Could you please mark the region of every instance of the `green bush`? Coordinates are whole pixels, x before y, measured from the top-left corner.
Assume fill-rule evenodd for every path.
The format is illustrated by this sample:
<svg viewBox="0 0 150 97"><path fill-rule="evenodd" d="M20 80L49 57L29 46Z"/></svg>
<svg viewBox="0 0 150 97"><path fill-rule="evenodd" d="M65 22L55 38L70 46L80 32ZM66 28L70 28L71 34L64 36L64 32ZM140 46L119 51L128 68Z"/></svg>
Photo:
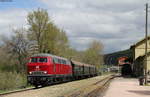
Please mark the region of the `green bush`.
<svg viewBox="0 0 150 97"><path fill-rule="evenodd" d="M0 90L7 90L19 88L26 86L26 82L27 84L26 80L26 76L23 74L19 74L15 72L0 72Z"/></svg>

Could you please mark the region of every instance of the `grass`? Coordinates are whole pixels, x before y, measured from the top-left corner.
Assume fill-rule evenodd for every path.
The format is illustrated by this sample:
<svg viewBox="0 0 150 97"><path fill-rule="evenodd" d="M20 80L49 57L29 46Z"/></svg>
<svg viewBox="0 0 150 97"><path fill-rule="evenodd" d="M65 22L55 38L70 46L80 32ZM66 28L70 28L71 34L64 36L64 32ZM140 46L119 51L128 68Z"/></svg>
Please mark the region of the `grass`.
<svg viewBox="0 0 150 97"><path fill-rule="evenodd" d="M25 75L23 74L22 74L15 72L0 72L0 93L3 92L12 90L16 89L20 89L26 87L27 85L27 80Z"/></svg>

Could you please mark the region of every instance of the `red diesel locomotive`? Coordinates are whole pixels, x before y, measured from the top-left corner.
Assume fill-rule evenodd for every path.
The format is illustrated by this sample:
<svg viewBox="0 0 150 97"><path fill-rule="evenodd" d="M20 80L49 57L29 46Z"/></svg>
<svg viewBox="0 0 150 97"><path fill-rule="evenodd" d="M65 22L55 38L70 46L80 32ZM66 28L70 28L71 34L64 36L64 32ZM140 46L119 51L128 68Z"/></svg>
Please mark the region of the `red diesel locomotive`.
<svg viewBox="0 0 150 97"><path fill-rule="evenodd" d="M28 81L28 82L36 87L38 87L40 85L42 86L50 84L54 82L62 82L60 81L75 79L84 77L88 77L97 75L97 71L95 66L93 66L89 65L74 61L71 61L65 58L64 58L49 54L36 54L30 57L30 60L27 64L28 76L27 75Z"/></svg>

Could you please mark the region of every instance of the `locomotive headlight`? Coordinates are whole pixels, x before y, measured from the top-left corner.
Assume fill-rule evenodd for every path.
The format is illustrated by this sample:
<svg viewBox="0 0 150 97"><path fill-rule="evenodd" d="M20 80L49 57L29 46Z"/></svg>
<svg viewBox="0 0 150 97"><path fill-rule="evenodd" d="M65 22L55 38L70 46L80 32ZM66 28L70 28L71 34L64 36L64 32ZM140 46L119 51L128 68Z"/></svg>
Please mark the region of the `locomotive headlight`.
<svg viewBox="0 0 150 97"><path fill-rule="evenodd" d="M32 74L32 72L29 72L29 74Z"/></svg>
<svg viewBox="0 0 150 97"><path fill-rule="evenodd" d="M47 71L44 71L44 74L47 74Z"/></svg>

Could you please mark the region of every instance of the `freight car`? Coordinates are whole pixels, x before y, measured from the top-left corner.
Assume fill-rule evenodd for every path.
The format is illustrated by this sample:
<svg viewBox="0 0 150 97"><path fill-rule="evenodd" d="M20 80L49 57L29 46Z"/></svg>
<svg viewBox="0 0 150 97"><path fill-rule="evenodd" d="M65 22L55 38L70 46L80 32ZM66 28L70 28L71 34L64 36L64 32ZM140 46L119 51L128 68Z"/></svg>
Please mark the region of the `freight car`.
<svg viewBox="0 0 150 97"><path fill-rule="evenodd" d="M78 62L73 60L69 60L65 58L64 58L49 54L35 54L29 58L29 62L27 63L27 67L28 77L27 75L28 82L36 87L40 86L39 85L43 86L48 85L54 82L60 82L76 79L85 78L95 76L97 75L97 72L96 67L91 65Z"/></svg>
<svg viewBox="0 0 150 97"><path fill-rule="evenodd" d="M73 73L72 74L74 75L72 75L74 79L78 79L83 78L92 77L97 75L97 72L96 67L91 65L79 62L72 60L71 61L72 69Z"/></svg>

